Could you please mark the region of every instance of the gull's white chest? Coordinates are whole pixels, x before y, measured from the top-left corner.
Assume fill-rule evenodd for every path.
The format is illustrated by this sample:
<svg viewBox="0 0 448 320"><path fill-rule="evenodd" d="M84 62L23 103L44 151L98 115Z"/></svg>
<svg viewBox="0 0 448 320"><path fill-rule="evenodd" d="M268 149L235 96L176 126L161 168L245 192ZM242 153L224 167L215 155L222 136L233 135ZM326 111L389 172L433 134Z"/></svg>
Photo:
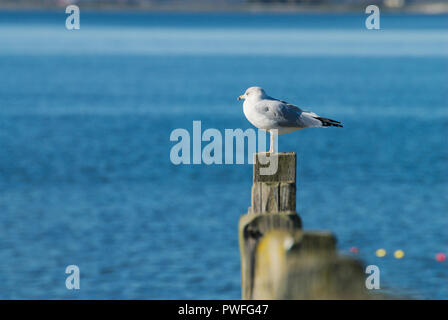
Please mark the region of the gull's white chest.
<svg viewBox="0 0 448 320"><path fill-rule="evenodd" d="M278 119L279 115L277 110L272 110L268 104L262 105L246 100L243 105L243 110L244 114L250 123L256 127L268 131L273 129L277 129L276 133L281 134L292 132L301 129L298 127L293 125L289 126L284 126L279 123Z"/></svg>
<svg viewBox="0 0 448 320"><path fill-rule="evenodd" d="M243 111L245 116L249 122L257 128L267 130L272 129L276 127L274 121L268 117L264 114L258 111L253 102L252 103L247 100L245 100L243 104Z"/></svg>

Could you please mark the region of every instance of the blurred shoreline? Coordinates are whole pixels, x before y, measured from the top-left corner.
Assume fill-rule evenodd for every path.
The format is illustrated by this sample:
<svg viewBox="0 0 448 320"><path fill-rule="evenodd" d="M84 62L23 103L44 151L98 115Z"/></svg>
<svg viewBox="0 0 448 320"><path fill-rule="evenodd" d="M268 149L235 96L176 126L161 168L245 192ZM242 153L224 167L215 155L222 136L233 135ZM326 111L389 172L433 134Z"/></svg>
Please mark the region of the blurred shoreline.
<svg viewBox="0 0 448 320"><path fill-rule="evenodd" d="M116 3L100 3L68 1L60 1L57 3L44 2L38 4L34 1L23 1L19 2L6 0L0 2L0 10L59 10L71 4L76 4L82 9L101 11L122 11L185 12L226 12L281 13L355 13L364 12L367 5L366 3L323 3L310 5L305 4L277 3L273 4L263 3L202 3L189 2L179 3L130 3L126 2ZM379 7L382 12L417 14L448 14L448 2L436 2L412 3L397 7L384 5L376 1L370 1Z"/></svg>

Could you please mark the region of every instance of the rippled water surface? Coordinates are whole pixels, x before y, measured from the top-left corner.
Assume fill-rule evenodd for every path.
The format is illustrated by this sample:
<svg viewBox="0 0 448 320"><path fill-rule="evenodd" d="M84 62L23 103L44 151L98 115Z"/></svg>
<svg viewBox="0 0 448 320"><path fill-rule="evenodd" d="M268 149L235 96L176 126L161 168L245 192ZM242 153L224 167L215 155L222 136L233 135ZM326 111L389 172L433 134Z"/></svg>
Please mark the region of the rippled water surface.
<svg viewBox="0 0 448 320"><path fill-rule="evenodd" d="M240 298L240 267L237 234L238 218L249 206L252 169L249 165L208 166L204 165L176 166L170 162L170 132L177 127L192 130L192 120L202 120L202 128L251 128L235 98L251 85L261 85L271 94L344 123L344 129L308 130L280 137L280 150L298 152L298 210L307 229L330 229L336 234L341 252L355 245L365 263L380 266L382 286L421 298L448 298L448 265L434 261L434 254L448 251L448 171L447 16L382 16L380 31L369 31L364 28L365 15L167 14L81 13L81 31L65 31L65 14L53 12L1 12L0 21L0 298L167 298ZM81 290L75 292L65 289L65 266L75 264L81 268ZM385 248L389 254L381 260L374 255L377 248ZM394 259L392 253L399 248L405 251L404 259Z"/></svg>

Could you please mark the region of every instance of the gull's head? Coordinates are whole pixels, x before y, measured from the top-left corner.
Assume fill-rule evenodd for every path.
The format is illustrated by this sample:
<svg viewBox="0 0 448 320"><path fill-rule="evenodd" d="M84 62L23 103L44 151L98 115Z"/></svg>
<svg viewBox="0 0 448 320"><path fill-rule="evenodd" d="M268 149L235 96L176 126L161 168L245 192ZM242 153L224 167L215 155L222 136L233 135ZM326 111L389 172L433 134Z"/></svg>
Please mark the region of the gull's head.
<svg viewBox="0 0 448 320"><path fill-rule="evenodd" d="M260 100L266 97L268 97L267 96L264 90L260 87L249 87L245 92L245 93L237 98L239 100L245 99L248 100L253 100L255 101Z"/></svg>

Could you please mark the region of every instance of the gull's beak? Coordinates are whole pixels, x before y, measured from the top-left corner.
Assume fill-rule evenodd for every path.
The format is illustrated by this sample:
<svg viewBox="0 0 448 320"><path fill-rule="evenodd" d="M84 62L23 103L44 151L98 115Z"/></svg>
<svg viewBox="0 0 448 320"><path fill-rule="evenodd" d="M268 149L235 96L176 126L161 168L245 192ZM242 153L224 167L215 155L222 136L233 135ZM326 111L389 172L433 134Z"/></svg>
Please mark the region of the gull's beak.
<svg viewBox="0 0 448 320"><path fill-rule="evenodd" d="M245 98L245 95L240 95L237 99L237 100L241 100Z"/></svg>

